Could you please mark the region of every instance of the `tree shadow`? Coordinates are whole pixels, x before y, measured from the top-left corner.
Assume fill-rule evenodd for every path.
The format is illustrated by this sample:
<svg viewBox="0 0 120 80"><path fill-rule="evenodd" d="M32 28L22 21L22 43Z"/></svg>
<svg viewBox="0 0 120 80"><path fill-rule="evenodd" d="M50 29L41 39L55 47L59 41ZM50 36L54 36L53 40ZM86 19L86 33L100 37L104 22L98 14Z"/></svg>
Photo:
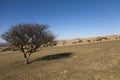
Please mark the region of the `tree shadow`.
<svg viewBox="0 0 120 80"><path fill-rule="evenodd" d="M30 63L36 62L42 60L46 61L51 60L61 59L64 58L68 58L74 55L73 54L72 52L65 52L63 53L59 53L45 56L41 57L38 58L31 61Z"/></svg>

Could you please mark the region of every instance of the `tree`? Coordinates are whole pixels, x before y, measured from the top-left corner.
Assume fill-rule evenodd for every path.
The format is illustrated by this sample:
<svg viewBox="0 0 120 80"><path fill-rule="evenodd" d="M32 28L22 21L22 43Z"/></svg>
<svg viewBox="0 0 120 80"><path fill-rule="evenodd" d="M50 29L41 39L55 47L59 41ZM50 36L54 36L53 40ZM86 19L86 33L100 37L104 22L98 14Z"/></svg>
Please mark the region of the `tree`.
<svg viewBox="0 0 120 80"><path fill-rule="evenodd" d="M10 43L20 49L23 54L23 55L25 59L25 64L29 64L29 59L31 54L35 52L37 49L43 45L47 45L49 42L49 44L54 42L55 37L53 33L52 33L48 30L48 26L47 25L39 24L17 24L19 25L12 26L8 31L3 34L2 33L2 38L8 42L9 43Z"/></svg>

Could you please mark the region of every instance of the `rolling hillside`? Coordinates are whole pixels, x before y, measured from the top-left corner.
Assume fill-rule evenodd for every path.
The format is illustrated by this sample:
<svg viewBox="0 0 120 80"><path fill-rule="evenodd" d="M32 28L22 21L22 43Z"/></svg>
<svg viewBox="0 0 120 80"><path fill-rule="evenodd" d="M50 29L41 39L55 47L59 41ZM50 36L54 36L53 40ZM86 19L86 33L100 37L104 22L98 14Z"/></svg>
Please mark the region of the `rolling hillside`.
<svg viewBox="0 0 120 80"><path fill-rule="evenodd" d="M89 44L70 45L69 46L53 47L44 48L41 50L39 50L35 53L31 55L31 64L25 65L24 64L24 59L22 55L19 51L14 51L0 52L0 80L119 80L120 78L120 40L107 40L109 41L97 42Z"/></svg>

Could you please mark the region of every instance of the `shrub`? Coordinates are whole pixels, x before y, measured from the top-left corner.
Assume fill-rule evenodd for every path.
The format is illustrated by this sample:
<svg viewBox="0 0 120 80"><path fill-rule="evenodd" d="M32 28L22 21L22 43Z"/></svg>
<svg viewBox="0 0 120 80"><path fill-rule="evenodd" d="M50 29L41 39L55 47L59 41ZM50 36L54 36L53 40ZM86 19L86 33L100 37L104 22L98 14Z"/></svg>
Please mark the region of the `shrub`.
<svg viewBox="0 0 120 80"><path fill-rule="evenodd" d="M72 42L72 44L76 44L78 42Z"/></svg>
<svg viewBox="0 0 120 80"><path fill-rule="evenodd" d="M80 39L78 42L81 43L85 42L84 41Z"/></svg>
<svg viewBox="0 0 120 80"><path fill-rule="evenodd" d="M67 43L65 40L61 43L64 45Z"/></svg>
<svg viewBox="0 0 120 80"><path fill-rule="evenodd" d="M91 42L91 40L87 40L86 42Z"/></svg>

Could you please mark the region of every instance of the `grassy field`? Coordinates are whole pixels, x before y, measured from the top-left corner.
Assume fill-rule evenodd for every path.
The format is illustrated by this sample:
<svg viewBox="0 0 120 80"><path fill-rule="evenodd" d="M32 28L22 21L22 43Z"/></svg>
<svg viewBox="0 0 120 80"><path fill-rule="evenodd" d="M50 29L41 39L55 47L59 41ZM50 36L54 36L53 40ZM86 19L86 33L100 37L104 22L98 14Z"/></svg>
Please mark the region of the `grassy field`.
<svg viewBox="0 0 120 80"><path fill-rule="evenodd" d="M42 50L38 50L37 52L31 55L31 60L30 58L31 63L32 64L24 65L24 59L22 54L18 51L13 51L15 52L10 51L6 52L0 52L0 80L120 80L120 40L115 40L113 41L109 41L94 43L85 44L69 46L58 47L44 48Z"/></svg>

